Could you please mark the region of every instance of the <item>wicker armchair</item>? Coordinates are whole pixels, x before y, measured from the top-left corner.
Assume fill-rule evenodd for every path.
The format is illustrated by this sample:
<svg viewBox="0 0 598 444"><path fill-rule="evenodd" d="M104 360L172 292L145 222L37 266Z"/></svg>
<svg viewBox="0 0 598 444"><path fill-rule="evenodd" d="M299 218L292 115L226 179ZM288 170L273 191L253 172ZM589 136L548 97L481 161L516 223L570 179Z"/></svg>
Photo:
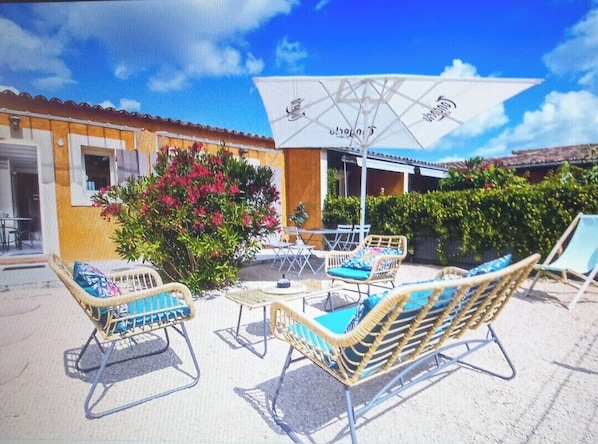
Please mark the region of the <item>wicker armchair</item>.
<svg viewBox="0 0 598 444"><path fill-rule="evenodd" d="M195 317L195 308L190 290L185 285L178 283L163 284L161 277L155 270L148 267L142 267L107 275L100 274L103 279L116 286L120 294L109 297L92 295L74 278L74 268L65 263L55 254L49 256L49 265L66 287L92 323L94 328L75 361L75 368L82 372L98 370L84 404L86 415L91 418L101 417L180 390L196 385L200 376L199 366L184 323ZM104 371L108 366L162 353L170 349L169 327L184 338L195 369L195 374L189 383L99 413L92 412L90 406L96 387L101 382ZM117 343L132 349L143 341L141 335L162 329L165 337L165 346L159 349L131 356L125 359L109 361ZM99 364L83 368L80 363L93 340L98 346L103 359ZM106 394L101 394L91 405L95 406ZM125 340L135 336L136 340Z"/></svg>
<svg viewBox="0 0 598 444"><path fill-rule="evenodd" d="M325 265L325 271L327 276L334 281L339 280L349 284L356 284L360 300L362 296L361 286L365 285L367 289L366 295L370 294L371 286L389 286L393 287L401 264L407 254L407 238L402 235L368 235L356 248L350 251L332 251L326 256Z"/></svg>
<svg viewBox="0 0 598 444"><path fill-rule="evenodd" d="M451 374L445 370L448 366L457 365L469 367L503 379L512 379L515 375L515 368L491 324L527 278L541 256L535 254L512 265L493 268L484 267L467 271L452 267L441 272L437 277L426 282L401 285L386 295L371 295L359 305L312 317L281 301L272 303L270 317L271 329L275 337L288 343L290 347L272 401L273 419L295 440L292 424L287 424L277 409L277 402L286 373L290 365L306 357L343 386L351 441L356 443L356 420L378 405L418 383L439 374ZM501 369L487 369L474 364L470 356L492 344L505 360ZM351 393L353 387L364 384L360 391L361 398L366 392L366 382L384 375L385 383L372 385L374 393L364 405L354 406ZM288 400L282 408L294 411L298 407ZM318 390L323 395L328 386L319 386Z"/></svg>

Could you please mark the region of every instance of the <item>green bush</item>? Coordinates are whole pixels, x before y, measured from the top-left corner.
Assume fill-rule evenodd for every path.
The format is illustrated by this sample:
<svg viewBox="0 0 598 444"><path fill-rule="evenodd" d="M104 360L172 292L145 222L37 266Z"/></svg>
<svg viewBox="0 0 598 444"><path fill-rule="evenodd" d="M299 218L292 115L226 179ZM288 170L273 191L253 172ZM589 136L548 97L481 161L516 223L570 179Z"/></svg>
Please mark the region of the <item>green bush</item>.
<svg viewBox="0 0 598 444"><path fill-rule="evenodd" d="M260 247L260 239L277 230L280 222L272 203L279 199L278 191L271 186L272 170L267 167L254 167L235 157L222 144L216 155L205 152L199 143L187 149L167 148L162 149L154 166L155 174L145 177L131 178L123 184L103 190L93 198L95 206L101 207L101 216L108 220L114 219L118 224L113 236L117 252L126 260L146 260L160 268L170 280L184 282L195 295L206 289L223 287L236 281L242 263L253 258Z"/></svg>
<svg viewBox="0 0 598 444"><path fill-rule="evenodd" d="M438 241L438 253L443 263L449 263L457 258L446 255L448 242L456 241L460 243L462 257L470 253L478 260L487 250L496 250L497 254L512 251L515 257L520 258L536 252L545 257L565 229L578 212L598 215L598 184L581 185L576 180L563 183L559 181L544 181L540 185L505 188L475 189L459 191L440 191L421 194L413 193L397 196L367 197L366 222L372 224L371 232L378 234L405 234L408 239L409 250L412 254L418 241L425 238L432 238ZM359 211L359 199L335 199L328 197L324 207L324 220L345 223L357 223Z"/></svg>
<svg viewBox="0 0 598 444"><path fill-rule="evenodd" d="M527 184L527 179L516 175L515 169L507 167L501 163L494 163L480 157L476 157L465 161L461 167L454 166L449 169L447 177L442 178L439 182L439 189L445 191L456 190L475 189L486 188L484 189L503 188L517 186L523 186Z"/></svg>

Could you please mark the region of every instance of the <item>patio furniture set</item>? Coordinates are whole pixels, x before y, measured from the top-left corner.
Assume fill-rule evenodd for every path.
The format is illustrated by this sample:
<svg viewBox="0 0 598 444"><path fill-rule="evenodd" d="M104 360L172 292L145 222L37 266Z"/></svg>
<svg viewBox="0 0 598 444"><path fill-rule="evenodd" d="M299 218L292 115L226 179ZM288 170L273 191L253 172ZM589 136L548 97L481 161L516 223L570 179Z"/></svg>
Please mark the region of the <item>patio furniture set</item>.
<svg viewBox="0 0 598 444"><path fill-rule="evenodd" d="M236 289L228 292L225 297L240 306L235 333L237 340L261 358L267 353L268 326L275 338L288 343L289 350L271 402L272 419L295 441L299 440L276 405L288 369L295 362L308 359L343 387L351 442L357 442L357 419L390 398L454 365L469 367L506 380L515 377L515 367L491 324L533 271L537 271L536 277L525 295L531 290L542 273L551 272L551 276L572 285L568 273L581 283L579 292L568 308L573 306L590 285L596 285L595 277L598 269L598 215L579 214L543 264L539 264L540 255L534 254L513 264L510 254L467 270L455 267L446 267L429 280L395 286L396 277L407 250L407 242L404 236L369 235L351 252L328 252L325 264L329 281L306 280L284 285L274 282L266 288ZM197 384L200 375L199 366L184 324L196 315L190 291L180 283L164 284L156 270L141 268L106 276L86 264L76 263L71 267L52 254L48 262L92 322L93 330L77 359L76 368L83 372L98 370L84 404L86 415L91 418L107 415ZM166 340L164 348L150 354L161 353L170 347L168 331L176 331L184 338L196 372L189 376L189 382L156 395L98 413L91 411L90 402L107 366L124 363L139 356L110 361L116 344L128 339L163 330ZM262 309L263 352L238 338L243 308ZM501 370L479 367L471 358L479 350L494 346L506 363ZM354 405L351 390L387 374L387 382L362 405ZM356 284L359 298L354 304L340 308L332 305L333 294L347 291ZM92 342L99 346L102 356L100 364L84 368L79 365ZM328 302L317 316L306 314L306 304L312 297ZM297 310L291 302L302 299L302 309ZM386 287L379 294L370 289L377 286ZM367 285L367 292L361 292L358 285ZM134 348L138 341L129 341L128 345ZM338 269L351 268L359 273Z"/></svg>
<svg viewBox="0 0 598 444"><path fill-rule="evenodd" d="M341 224L336 228L306 229L294 227L286 227L282 230L287 238L279 238L269 242L269 247L273 250L275 257L272 263L272 267L278 266L278 270L288 272L296 271L299 278L307 266L314 274L318 272L324 267L324 262L315 270L310 261L315 256L314 252L317 248L313 245L315 237L321 237L325 250L332 251L350 251L356 248L359 243L358 239L361 231L366 235L370 232L371 225L347 225ZM286 239L296 237L295 243Z"/></svg>

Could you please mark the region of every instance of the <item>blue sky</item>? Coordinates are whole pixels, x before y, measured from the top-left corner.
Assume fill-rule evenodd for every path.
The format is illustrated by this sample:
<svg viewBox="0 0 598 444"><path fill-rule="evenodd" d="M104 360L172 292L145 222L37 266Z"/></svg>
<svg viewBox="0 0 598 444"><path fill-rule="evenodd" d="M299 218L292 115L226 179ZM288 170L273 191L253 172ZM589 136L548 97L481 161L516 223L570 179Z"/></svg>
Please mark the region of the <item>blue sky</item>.
<svg viewBox="0 0 598 444"><path fill-rule="evenodd" d="M545 82L526 91L440 140L426 151L396 150L393 154L423 161L440 161L509 155L512 150L598 142L598 0L456 0L448 1L258 0L140 0L130 1L39 3L0 3L0 88L125 110L265 136L272 136L266 114L252 78L256 76L374 74L407 74L541 78Z"/></svg>

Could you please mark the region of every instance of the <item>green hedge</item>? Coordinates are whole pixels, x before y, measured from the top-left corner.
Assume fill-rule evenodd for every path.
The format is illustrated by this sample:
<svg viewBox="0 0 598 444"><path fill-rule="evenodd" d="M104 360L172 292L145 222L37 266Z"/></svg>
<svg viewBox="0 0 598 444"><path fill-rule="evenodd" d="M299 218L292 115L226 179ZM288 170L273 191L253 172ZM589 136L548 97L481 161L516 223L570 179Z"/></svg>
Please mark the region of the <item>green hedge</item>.
<svg viewBox="0 0 598 444"><path fill-rule="evenodd" d="M438 253L443 263L451 263L445 252L444 246L450 241L460 241L462 255L470 254L479 260L485 251L494 250L499 254L509 251L513 253L515 258L522 258L537 251L544 258L577 213L598 214L598 184L588 185L548 183L536 186L528 186L506 189L481 189L420 194L414 193L398 196L368 197L366 205L366 222L372 225L371 233L382 234L404 234L408 237L409 251L412 255L418 239L433 238L438 241ZM322 222L327 226L334 226L339 223L359 223L359 197L344 198L326 197Z"/></svg>

